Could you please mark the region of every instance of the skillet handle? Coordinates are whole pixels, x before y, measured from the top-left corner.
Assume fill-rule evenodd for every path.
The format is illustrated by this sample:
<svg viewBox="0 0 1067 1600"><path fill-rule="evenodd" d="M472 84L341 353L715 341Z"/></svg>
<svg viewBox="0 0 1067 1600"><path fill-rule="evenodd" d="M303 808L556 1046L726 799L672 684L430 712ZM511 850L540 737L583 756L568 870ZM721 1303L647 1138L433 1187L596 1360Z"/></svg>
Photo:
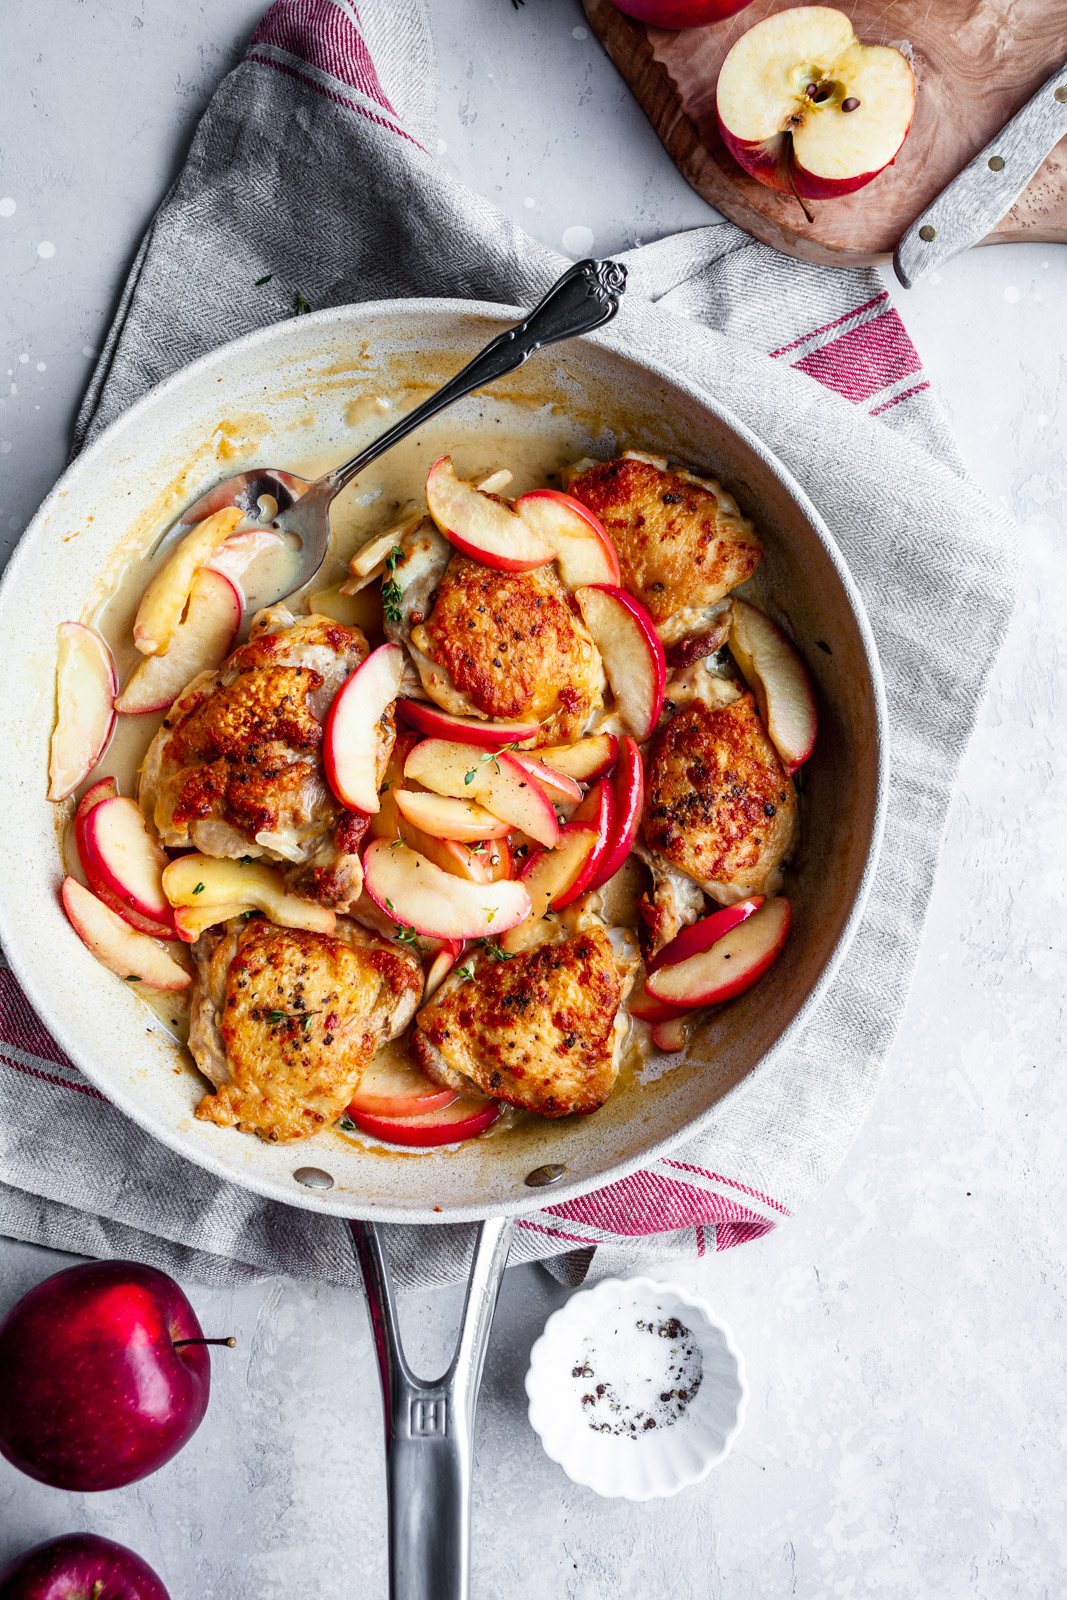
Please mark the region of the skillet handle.
<svg viewBox="0 0 1067 1600"><path fill-rule="evenodd" d="M351 1221L355 1252L363 1275L383 1393L388 1497L390 1600L469 1600L470 1500L474 1419L481 1376L494 1310L511 1240L512 1224L508 1219L493 1219L479 1226L456 1352L446 1374L434 1383L415 1378L407 1364L400 1337L389 1267L382 1236L373 1223Z"/></svg>

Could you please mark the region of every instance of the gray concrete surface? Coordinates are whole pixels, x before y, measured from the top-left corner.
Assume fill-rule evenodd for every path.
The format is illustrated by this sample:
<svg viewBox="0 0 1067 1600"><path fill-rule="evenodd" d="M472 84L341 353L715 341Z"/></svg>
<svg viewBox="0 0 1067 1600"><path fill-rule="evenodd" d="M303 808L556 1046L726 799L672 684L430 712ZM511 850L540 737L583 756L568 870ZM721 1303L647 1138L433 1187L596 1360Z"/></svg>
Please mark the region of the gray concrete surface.
<svg viewBox="0 0 1067 1600"><path fill-rule="evenodd" d="M700 1488L645 1507L605 1502L574 1486L542 1454L526 1422L521 1384L530 1344L564 1293L536 1268L507 1275L480 1410L475 1499L474 1600L768 1600L876 1595L954 1600L1056 1600L1067 1590L1062 1481L1065 1267L1063 834L1067 823L1063 531L1067 509L1067 249L1042 245L975 251L899 301L976 478L1012 508L1024 529L1020 603L955 803L918 975L880 1096L841 1173L804 1215L762 1241L673 1274L711 1297L745 1350L753 1398L735 1455ZM211 90L259 14L259 0L10 0L1 15L0 164L0 216L0 535L8 549L63 464L69 422L128 260ZM377 1387L363 1305L336 1291L279 1281L230 1293L188 1286L205 1326L241 1340L216 1360L212 1409L190 1447L142 1486L89 1498L37 1486L0 1461L0 1558L41 1537L84 1526L129 1542L164 1574L175 1600L385 1597L384 1496ZM431 0L441 67L442 160L546 242L604 251L714 218L676 174L570 0ZM454 1293L410 1296L404 1309L416 1362L432 1368L458 1308ZM0 1241L0 1309L61 1263L45 1251Z"/></svg>

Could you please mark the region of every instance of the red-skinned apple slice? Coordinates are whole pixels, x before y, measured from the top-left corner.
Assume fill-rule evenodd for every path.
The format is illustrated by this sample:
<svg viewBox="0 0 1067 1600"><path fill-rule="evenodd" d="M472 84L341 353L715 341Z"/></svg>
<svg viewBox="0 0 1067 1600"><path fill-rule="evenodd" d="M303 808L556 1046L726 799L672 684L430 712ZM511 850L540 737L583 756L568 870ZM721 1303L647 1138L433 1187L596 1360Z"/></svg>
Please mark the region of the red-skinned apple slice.
<svg viewBox="0 0 1067 1600"><path fill-rule="evenodd" d="M570 819L570 825L585 824L593 827L597 837L597 843L588 867L588 875L578 892L597 886L601 871L616 846L615 817L615 787L609 778L601 778L589 791Z"/></svg>
<svg viewBox="0 0 1067 1600"><path fill-rule="evenodd" d="M330 934L335 929L335 912L287 891L281 871L263 861L222 859L193 852L171 861L163 873L163 888L174 910L174 921L180 938L193 943L205 929L251 910L259 910L277 925Z"/></svg>
<svg viewBox="0 0 1067 1600"><path fill-rule="evenodd" d="M654 1022L651 1027L651 1039L655 1048L665 1053L678 1053L684 1050L687 1045L692 1014L687 1012L668 1019Z"/></svg>
<svg viewBox="0 0 1067 1600"><path fill-rule="evenodd" d="M457 1091L431 1083L411 1062L388 1053L371 1061L347 1110L351 1117L360 1112L379 1117L411 1117L441 1110L458 1099Z"/></svg>
<svg viewBox="0 0 1067 1600"><path fill-rule="evenodd" d="M410 699L400 699L397 703L397 713L407 725L428 736L495 749L508 744L521 743L535 736L540 725L532 721L492 722L454 716L427 702Z"/></svg>
<svg viewBox="0 0 1067 1600"><path fill-rule="evenodd" d="M543 747L531 753L554 769L579 782L589 783L607 774L615 764L618 756L619 742L617 737L610 733L595 733L570 745Z"/></svg>
<svg viewBox="0 0 1067 1600"><path fill-rule="evenodd" d="M397 807L404 818L433 837L467 843L506 836L509 826L473 801L422 791L398 789L394 796Z"/></svg>
<svg viewBox="0 0 1067 1600"><path fill-rule="evenodd" d="M730 649L742 673L753 692L763 721L788 773L794 773L810 756L817 735L817 714L813 688L806 666L794 646L766 614L743 601L735 599L731 603Z"/></svg>
<svg viewBox="0 0 1067 1600"><path fill-rule="evenodd" d="M164 654L168 649L174 633L184 613L196 574L211 559L242 520L242 512L231 505L196 523L182 539L167 562L149 583L142 598L134 623L134 643L144 655Z"/></svg>
<svg viewBox="0 0 1067 1600"><path fill-rule="evenodd" d="M511 752L513 759L531 775L542 789L552 804L568 805L582 800L582 791L577 781L542 760L540 753L517 752Z"/></svg>
<svg viewBox="0 0 1067 1600"><path fill-rule="evenodd" d="M549 564L554 553L510 507L478 490L472 483L457 478L450 458L446 456L437 460L430 469L426 485L427 506L436 525L457 549L485 565L504 572L524 572Z"/></svg>
<svg viewBox="0 0 1067 1600"><path fill-rule="evenodd" d="M643 982L635 983L625 1002L627 1008L635 1018L650 1024L670 1022L688 1014L686 1010L655 999L648 994Z"/></svg>
<svg viewBox="0 0 1067 1600"><path fill-rule="evenodd" d="M85 814L81 831L82 861L93 888L99 883L114 897L142 918L147 918L163 926L173 925L173 913L163 886L163 873L170 863L167 854L148 831L143 814L134 800L116 795L93 805Z"/></svg>
<svg viewBox="0 0 1067 1600"><path fill-rule="evenodd" d="M194 578L186 613L176 627L166 653L145 657L136 668L115 703L115 710L127 714L144 714L168 708L189 683L201 672L217 667L229 653L239 630L242 607L241 597L228 577L210 568L201 568Z"/></svg>
<svg viewBox="0 0 1067 1600"><path fill-rule="evenodd" d="M48 800L56 802L66 799L92 771L105 750L115 725L114 699L117 687L114 663L109 647L94 629L79 623L62 623L57 630L57 721L51 740Z"/></svg>
<svg viewBox="0 0 1067 1600"><path fill-rule="evenodd" d="M867 184L894 160L910 128L915 104L915 81L909 61L895 47L862 45L855 35L849 16L826 6L804 6L778 12L755 25L737 40L722 64L716 86L716 113L724 142L741 167L765 185L799 198L824 199L851 193Z"/></svg>
<svg viewBox="0 0 1067 1600"><path fill-rule="evenodd" d="M441 985L457 963L465 947L463 941L449 940L444 942L434 956L426 973L423 996L423 1005L429 1000ZM426 1105L425 1110L433 1109Z"/></svg>
<svg viewBox="0 0 1067 1600"><path fill-rule="evenodd" d="M67 877L62 885L61 898L66 915L79 936L97 960L125 981L142 983L145 987L161 991L177 991L189 986L192 978L153 939L135 930L73 877Z"/></svg>
<svg viewBox="0 0 1067 1600"><path fill-rule="evenodd" d="M475 800L498 818L550 848L559 840L559 823L551 804L535 779L510 754L501 751L473 756L470 746L443 740L427 739L416 745L407 758L404 769L405 778L419 783L438 794Z"/></svg>
<svg viewBox="0 0 1067 1600"><path fill-rule="evenodd" d="M602 858L589 887L596 890L617 873L631 852L639 829L644 797L644 774L642 758L636 740L628 736L621 741L618 761L612 778L613 794L612 827L613 842Z"/></svg>
<svg viewBox="0 0 1067 1600"><path fill-rule="evenodd" d="M664 966L674 965L700 954L756 913L765 902L763 896L755 895L729 906L723 907L685 928L656 954L648 964L649 975Z"/></svg>
<svg viewBox="0 0 1067 1600"><path fill-rule="evenodd" d="M396 788L391 787L382 795L382 809L372 820L371 836L389 841L400 838L411 848L450 874L477 883L489 883L513 876L512 854L507 837L480 841L473 846L462 842L435 838L404 818L395 802Z"/></svg>
<svg viewBox="0 0 1067 1600"><path fill-rule="evenodd" d="M139 914L110 891L102 879L94 877L87 864L87 850L85 842L85 827L90 811L105 800L116 797L118 792L115 779L110 777L97 781L83 796L76 811L74 823L74 836L77 854L95 895L106 905L118 914L132 927L154 938L172 941L178 936L172 922L165 924Z"/></svg>
<svg viewBox="0 0 1067 1600"><path fill-rule="evenodd" d="M577 590L576 596L583 619L599 650L618 710L638 741L647 739L655 727L663 705L666 677L665 652L648 612L636 599L617 587L594 585Z"/></svg>
<svg viewBox="0 0 1067 1600"><path fill-rule="evenodd" d="M372 814L379 810L377 771L378 745L376 726L397 695L403 670L404 654L399 644L387 643L372 652L349 678L332 702L324 729L323 756L327 778L335 795L348 808Z"/></svg>
<svg viewBox="0 0 1067 1600"><path fill-rule="evenodd" d="M692 1008L724 1002L747 990L767 971L782 950L788 936L791 922L791 906L785 897L768 900L754 913L702 952L675 964L661 966L646 979L646 988L651 996L683 1008Z"/></svg>
<svg viewBox="0 0 1067 1600"><path fill-rule="evenodd" d="M489 884L470 883L449 874L402 842L376 839L368 847L363 858L366 890L373 900L401 924L419 933L449 939L495 937L526 919L530 910L530 897L521 883L505 879Z"/></svg>
<svg viewBox="0 0 1067 1600"><path fill-rule="evenodd" d="M621 583L619 561L612 542L603 525L592 512L574 497L552 489L538 489L521 496L514 503L514 509L546 546L553 549L562 580L571 590L586 585L602 583L615 586Z"/></svg>
<svg viewBox="0 0 1067 1600"><path fill-rule="evenodd" d="M428 1147L454 1143L474 1137L489 1128L500 1113L500 1103L464 1097L455 1100L442 1109L407 1118L375 1116L360 1110L352 1110L352 1119L361 1131L385 1142L398 1145Z"/></svg>

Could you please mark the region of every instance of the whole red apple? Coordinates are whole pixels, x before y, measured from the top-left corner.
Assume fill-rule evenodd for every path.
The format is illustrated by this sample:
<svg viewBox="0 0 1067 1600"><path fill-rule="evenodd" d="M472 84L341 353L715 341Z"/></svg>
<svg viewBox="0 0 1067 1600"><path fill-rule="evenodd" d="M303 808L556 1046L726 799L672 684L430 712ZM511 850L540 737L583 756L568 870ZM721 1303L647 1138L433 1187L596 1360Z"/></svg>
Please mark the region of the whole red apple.
<svg viewBox="0 0 1067 1600"><path fill-rule="evenodd" d="M734 15L745 8L752 0L615 0L617 9L636 19L660 28L677 30L707 25Z"/></svg>
<svg viewBox="0 0 1067 1600"><path fill-rule="evenodd" d="M18 1469L52 1486L81 1491L111 1489L131 1483L158 1469L185 1445L204 1417L210 1390L210 1357L203 1343L179 1343L203 1338L198 1320L178 1284L157 1269L129 1262L101 1262L67 1268L29 1291L0 1324L0 1452Z"/></svg>
<svg viewBox="0 0 1067 1600"><path fill-rule="evenodd" d="M0 1571L0 1600L170 1600L163 1583L139 1555L117 1543L89 1533L76 1533L39 1544L15 1558Z"/></svg>

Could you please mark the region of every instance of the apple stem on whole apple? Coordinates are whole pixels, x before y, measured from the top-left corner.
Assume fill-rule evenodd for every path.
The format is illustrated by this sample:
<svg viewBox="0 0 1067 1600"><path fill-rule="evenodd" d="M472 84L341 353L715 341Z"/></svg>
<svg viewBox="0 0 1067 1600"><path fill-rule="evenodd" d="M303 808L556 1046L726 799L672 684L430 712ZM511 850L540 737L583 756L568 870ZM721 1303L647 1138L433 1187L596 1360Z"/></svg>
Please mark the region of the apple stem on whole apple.
<svg viewBox="0 0 1067 1600"><path fill-rule="evenodd" d="M788 132L785 136L785 156L783 165L794 197L801 208L809 224L813 225L815 221L814 214L809 209L797 191L796 185L792 170L792 134Z"/></svg>
<svg viewBox="0 0 1067 1600"><path fill-rule="evenodd" d="M187 1345L211 1345L232 1348L236 1347L236 1339L233 1335L225 1338L189 1338L172 1341L173 1347L177 1349Z"/></svg>

